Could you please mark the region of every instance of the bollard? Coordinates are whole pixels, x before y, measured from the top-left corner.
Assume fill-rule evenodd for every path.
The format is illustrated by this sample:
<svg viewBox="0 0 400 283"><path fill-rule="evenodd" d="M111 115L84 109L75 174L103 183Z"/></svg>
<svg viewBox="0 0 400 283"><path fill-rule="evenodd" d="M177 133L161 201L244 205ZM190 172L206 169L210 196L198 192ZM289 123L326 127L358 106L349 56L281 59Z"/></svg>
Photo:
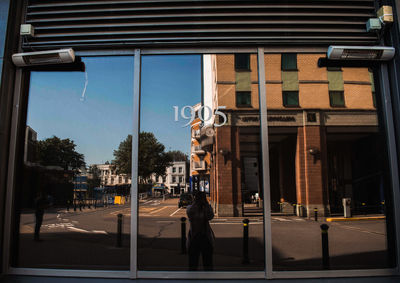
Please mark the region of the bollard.
<svg viewBox="0 0 400 283"><path fill-rule="evenodd" d="M70 205L70 201L68 199L67 201L67 212L69 212Z"/></svg>
<svg viewBox="0 0 400 283"><path fill-rule="evenodd" d="M248 264L249 263L248 246L248 238L249 234L248 229L249 223L249 219L244 219L243 222L243 259L242 263L244 264Z"/></svg>
<svg viewBox="0 0 400 283"><path fill-rule="evenodd" d="M76 202L76 200L73 200L73 205L74 209L73 207L74 211L76 211L77 207Z"/></svg>
<svg viewBox="0 0 400 283"><path fill-rule="evenodd" d="M94 208L97 209L97 199L95 199L94 202Z"/></svg>
<svg viewBox="0 0 400 283"><path fill-rule="evenodd" d="M329 259L329 250L328 231L329 227L327 224L323 224L320 226L321 230L322 249L322 261L323 269L329 269L329 264L330 266Z"/></svg>
<svg viewBox="0 0 400 283"><path fill-rule="evenodd" d="M314 208L314 220L317 221L318 221L318 209L316 208Z"/></svg>
<svg viewBox="0 0 400 283"><path fill-rule="evenodd" d="M293 214L296 215L297 215L296 210L296 204L293 204Z"/></svg>
<svg viewBox="0 0 400 283"><path fill-rule="evenodd" d="M186 254L186 217L181 217L181 252L182 254Z"/></svg>
<svg viewBox="0 0 400 283"><path fill-rule="evenodd" d="M88 202L88 209L91 209L91 199L89 199Z"/></svg>
<svg viewBox="0 0 400 283"><path fill-rule="evenodd" d="M122 247L122 219L123 215L122 214L118 214L117 217L117 247Z"/></svg>

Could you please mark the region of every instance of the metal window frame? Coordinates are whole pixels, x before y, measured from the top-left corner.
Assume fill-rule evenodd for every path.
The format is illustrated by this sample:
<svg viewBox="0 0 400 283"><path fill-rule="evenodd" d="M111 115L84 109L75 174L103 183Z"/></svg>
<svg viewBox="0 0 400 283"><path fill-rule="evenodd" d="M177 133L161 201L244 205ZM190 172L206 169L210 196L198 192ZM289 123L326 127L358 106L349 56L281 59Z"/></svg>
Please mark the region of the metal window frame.
<svg viewBox="0 0 400 283"><path fill-rule="evenodd" d="M191 279L248 279L325 278L337 277L339 270L317 271L273 271L272 256L271 227L269 159L266 90L265 84L259 84L260 117L263 175L264 211L265 271L257 271L230 272L222 271L209 272L171 271L142 271L137 269L137 234L138 230L137 213L138 205L137 201L138 143L139 130L141 57L143 55L225 54L230 53L257 53L258 67L258 81L265 82L265 74L264 55L274 53L325 53L327 48L271 47L260 47L258 48L181 48L171 49L163 48L124 50L101 50L76 52L78 56L89 56L93 57L102 56L134 55L133 125L132 134L132 160L131 211L137 217L131 217L131 252L130 271L53 269L17 268L9 267L12 207L14 180L15 170L9 170L7 180L7 189L5 219L3 265L6 274L21 275L79 277L106 278L126 278ZM381 78L380 82L384 104L385 125L388 132L388 148L390 155L390 165L392 176L393 201L400 204L400 192L394 189L399 186L398 166L396 158L396 147L394 134L393 117L390 101L390 92L388 81ZM341 277L386 276L400 275L399 269L400 249L400 207L395 206L394 211L396 235L397 257L397 268L384 269L340 270ZM20 114L19 105L22 94L22 71L20 68L16 73L10 145L9 168L14 168L15 162L18 120ZM387 77L387 68L381 67L383 78Z"/></svg>

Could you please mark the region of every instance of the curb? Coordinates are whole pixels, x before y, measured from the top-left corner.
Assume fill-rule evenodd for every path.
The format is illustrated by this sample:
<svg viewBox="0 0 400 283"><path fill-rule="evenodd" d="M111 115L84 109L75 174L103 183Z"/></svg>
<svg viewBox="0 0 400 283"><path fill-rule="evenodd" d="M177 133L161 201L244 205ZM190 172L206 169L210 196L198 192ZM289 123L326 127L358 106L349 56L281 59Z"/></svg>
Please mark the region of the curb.
<svg viewBox="0 0 400 283"><path fill-rule="evenodd" d="M326 218L327 223L328 222L343 221L352 221L369 220L377 220L386 219L386 217L384 216L373 216L371 217L356 217L346 218L342 217L332 218Z"/></svg>

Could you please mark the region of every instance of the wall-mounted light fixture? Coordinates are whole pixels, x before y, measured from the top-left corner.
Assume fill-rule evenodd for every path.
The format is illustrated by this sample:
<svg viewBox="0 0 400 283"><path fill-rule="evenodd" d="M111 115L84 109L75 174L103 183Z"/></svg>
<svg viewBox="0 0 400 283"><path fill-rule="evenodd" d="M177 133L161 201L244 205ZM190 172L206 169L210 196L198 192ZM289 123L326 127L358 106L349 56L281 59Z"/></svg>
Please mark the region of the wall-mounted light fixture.
<svg viewBox="0 0 400 283"><path fill-rule="evenodd" d="M319 158L320 160L320 150L316 148L312 147L308 149L308 153L313 156L313 159L314 165Z"/></svg>

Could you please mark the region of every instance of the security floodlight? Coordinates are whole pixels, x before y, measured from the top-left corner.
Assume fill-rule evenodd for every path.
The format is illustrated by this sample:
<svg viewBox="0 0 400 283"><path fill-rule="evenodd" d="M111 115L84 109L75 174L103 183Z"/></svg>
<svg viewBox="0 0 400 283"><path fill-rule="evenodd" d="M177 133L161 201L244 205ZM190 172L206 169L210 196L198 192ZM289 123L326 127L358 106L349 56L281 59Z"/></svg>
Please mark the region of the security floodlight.
<svg viewBox="0 0 400 283"><path fill-rule="evenodd" d="M73 49L69 48L70 49L52 50L35 52L19 53L12 55L12 60L15 65L19 67L30 66L48 65L61 64L73 63L75 60L75 55Z"/></svg>
<svg viewBox="0 0 400 283"><path fill-rule="evenodd" d="M327 58L331 60L371 60L386 61L390 60L394 57L395 51L394 47L376 46L329 46L327 54Z"/></svg>

